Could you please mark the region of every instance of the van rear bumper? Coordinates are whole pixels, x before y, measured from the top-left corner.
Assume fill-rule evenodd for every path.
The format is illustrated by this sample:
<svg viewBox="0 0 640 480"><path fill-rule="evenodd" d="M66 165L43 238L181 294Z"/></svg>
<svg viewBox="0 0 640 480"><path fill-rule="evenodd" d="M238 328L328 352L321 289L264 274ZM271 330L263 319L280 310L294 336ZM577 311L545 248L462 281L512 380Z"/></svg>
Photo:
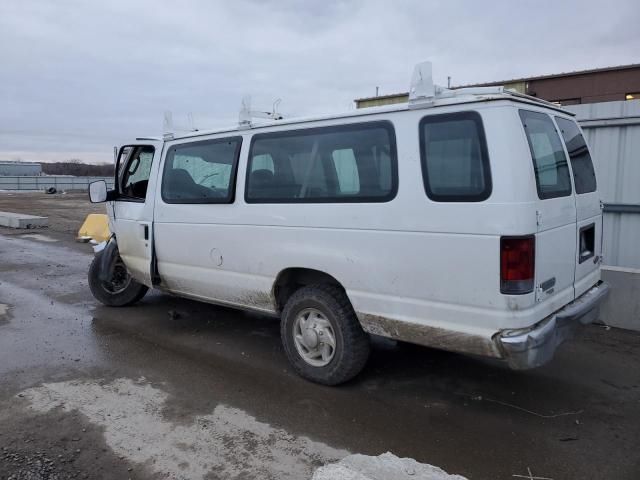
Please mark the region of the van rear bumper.
<svg viewBox="0 0 640 480"><path fill-rule="evenodd" d="M494 339L508 364L513 369L521 370L539 367L551 360L556 350L564 341L574 337L581 327L595 321L598 317L600 305L609 293L609 286L604 282L600 282L578 298L542 321L527 329L505 330L499 333Z"/></svg>

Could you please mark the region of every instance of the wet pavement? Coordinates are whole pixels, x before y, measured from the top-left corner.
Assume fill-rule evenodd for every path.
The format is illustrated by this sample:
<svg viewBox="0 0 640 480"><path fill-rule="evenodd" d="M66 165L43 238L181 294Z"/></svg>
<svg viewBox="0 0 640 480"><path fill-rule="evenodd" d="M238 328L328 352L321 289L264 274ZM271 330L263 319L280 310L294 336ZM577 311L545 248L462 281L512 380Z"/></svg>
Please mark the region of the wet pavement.
<svg viewBox="0 0 640 480"><path fill-rule="evenodd" d="M288 365L280 345L277 320L152 292L136 306L118 309L101 306L91 297L85 277L92 256L90 246L73 243L67 236L39 231L37 236L0 232L0 478L310 478L317 469L352 454L380 455L387 451L472 479L510 479L526 474L553 479L640 479L640 335L591 325L582 338L564 347L550 365L530 372L512 372L493 362L377 339L369 363L361 376L341 387L324 387L299 379Z"/></svg>

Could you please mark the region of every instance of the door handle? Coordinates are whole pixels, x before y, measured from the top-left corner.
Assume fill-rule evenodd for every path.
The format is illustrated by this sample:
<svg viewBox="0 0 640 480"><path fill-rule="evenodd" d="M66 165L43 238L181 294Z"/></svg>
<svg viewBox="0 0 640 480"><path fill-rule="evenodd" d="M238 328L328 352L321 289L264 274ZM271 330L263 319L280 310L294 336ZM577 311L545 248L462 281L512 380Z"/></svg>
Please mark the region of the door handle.
<svg viewBox="0 0 640 480"><path fill-rule="evenodd" d="M147 240L149 239L149 226L147 225L143 225L143 229L144 239Z"/></svg>

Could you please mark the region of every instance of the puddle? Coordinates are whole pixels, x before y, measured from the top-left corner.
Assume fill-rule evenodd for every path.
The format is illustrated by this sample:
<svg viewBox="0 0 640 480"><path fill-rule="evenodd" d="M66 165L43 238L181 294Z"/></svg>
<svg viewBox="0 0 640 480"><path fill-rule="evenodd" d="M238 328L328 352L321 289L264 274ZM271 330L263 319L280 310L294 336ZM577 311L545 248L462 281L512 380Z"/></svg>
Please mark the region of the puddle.
<svg viewBox="0 0 640 480"><path fill-rule="evenodd" d="M21 238L33 239L38 241L50 243L54 242L58 242L58 240L49 236L41 234L23 234L25 235L20 235Z"/></svg>

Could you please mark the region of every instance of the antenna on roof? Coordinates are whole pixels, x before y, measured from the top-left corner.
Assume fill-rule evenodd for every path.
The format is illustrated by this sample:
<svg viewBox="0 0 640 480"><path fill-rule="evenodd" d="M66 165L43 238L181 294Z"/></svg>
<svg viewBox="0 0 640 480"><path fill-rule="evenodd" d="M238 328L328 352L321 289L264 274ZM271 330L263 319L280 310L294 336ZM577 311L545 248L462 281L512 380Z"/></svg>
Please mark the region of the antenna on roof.
<svg viewBox="0 0 640 480"><path fill-rule="evenodd" d="M279 98L274 101L272 108L272 112L256 111L251 109L251 96L248 95L243 97L239 114L239 120L238 125L240 129L247 129L252 127L252 118L261 118L273 120L281 120L284 118L281 114L277 112L277 106L281 103L281 99Z"/></svg>

